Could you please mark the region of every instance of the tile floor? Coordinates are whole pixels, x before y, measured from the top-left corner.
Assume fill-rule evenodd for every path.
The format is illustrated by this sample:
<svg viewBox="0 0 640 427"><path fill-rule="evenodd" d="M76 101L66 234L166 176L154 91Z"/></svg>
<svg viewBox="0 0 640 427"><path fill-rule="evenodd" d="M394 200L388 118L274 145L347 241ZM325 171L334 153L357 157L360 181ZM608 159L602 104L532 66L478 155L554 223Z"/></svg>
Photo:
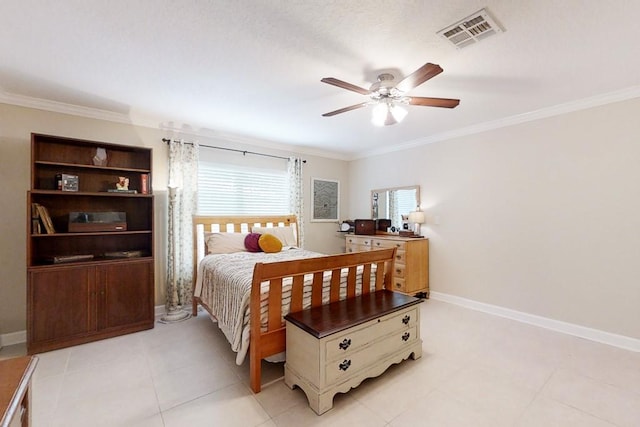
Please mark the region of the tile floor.
<svg viewBox="0 0 640 427"><path fill-rule="evenodd" d="M565 335L433 300L421 304L422 359L396 364L378 378L367 380L357 388L335 397L333 409L319 417L311 411L301 390L289 390L282 381L283 365L264 363L263 382L270 383L256 396L248 388L248 365L235 366L234 356L222 334L205 314L181 323L171 325L157 324L152 330L47 353L41 354L33 385L34 426L243 426L390 426L520 426L600 426L640 426L640 354ZM24 346L11 346L0 351L0 358L24 354Z"/></svg>

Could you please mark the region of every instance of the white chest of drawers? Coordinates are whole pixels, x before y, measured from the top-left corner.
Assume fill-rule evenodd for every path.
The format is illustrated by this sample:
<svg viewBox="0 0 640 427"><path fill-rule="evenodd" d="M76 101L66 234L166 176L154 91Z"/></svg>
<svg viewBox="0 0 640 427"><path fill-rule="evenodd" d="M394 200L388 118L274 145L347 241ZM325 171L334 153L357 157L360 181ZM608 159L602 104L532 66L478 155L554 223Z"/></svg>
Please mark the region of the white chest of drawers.
<svg viewBox="0 0 640 427"><path fill-rule="evenodd" d="M346 235L346 253L393 247L397 248L392 284L392 290L413 295L423 293L427 298L429 295L429 241L425 238L412 238L384 235Z"/></svg>
<svg viewBox="0 0 640 427"><path fill-rule="evenodd" d="M416 359L422 356L422 342L420 338L419 299L385 290L286 315L286 331L287 349L284 382L291 388L297 385L304 391L313 410L319 415L332 408L334 394L341 392L346 392L360 384L364 379L381 375L389 366L410 357Z"/></svg>

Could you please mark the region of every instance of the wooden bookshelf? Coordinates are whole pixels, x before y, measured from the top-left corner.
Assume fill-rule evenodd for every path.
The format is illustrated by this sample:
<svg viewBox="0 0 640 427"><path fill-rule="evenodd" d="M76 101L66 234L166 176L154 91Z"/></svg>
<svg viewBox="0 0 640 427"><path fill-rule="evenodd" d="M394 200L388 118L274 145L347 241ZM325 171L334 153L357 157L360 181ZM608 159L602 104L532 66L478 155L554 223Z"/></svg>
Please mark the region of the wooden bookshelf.
<svg viewBox="0 0 640 427"><path fill-rule="evenodd" d="M27 292L27 350L31 354L151 328L154 320L154 196L150 194L152 170L152 149L146 148L38 134L31 134L31 187L28 193L27 260L28 287ZM126 229L111 229L109 224L97 224L88 232L71 232L69 228L71 212L96 213L117 212L126 216ZM57 174L77 176L77 191L63 191L58 188ZM129 188L137 193L110 193L121 175L129 178ZM95 165L93 160L99 147L108 155L105 163ZM139 256L115 258L107 255L115 252L140 254ZM38 205L43 207L38 218L34 218L33 207ZM143 194L143 179L148 194Z"/></svg>

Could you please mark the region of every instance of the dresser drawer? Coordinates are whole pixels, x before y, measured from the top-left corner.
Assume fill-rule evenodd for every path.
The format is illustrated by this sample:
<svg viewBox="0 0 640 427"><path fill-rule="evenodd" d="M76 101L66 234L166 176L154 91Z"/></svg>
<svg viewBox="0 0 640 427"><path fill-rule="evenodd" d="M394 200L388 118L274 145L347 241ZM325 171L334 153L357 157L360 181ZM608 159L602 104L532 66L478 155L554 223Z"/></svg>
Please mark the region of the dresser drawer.
<svg viewBox="0 0 640 427"><path fill-rule="evenodd" d="M391 248L396 248L399 250L405 250L405 242L403 241L384 239L372 239L372 246L374 249Z"/></svg>
<svg viewBox="0 0 640 427"><path fill-rule="evenodd" d="M350 245L354 245L369 246L370 248L372 239L370 237L354 236L347 236L346 238L346 242L347 246Z"/></svg>
<svg viewBox="0 0 640 427"><path fill-rule="evenodd" d="M406 292L406 284L404 278L394 277L392 279L392 290L396 291L405 292Z"/></svg>
<svg viewBox="0 0 640 427"><path fill-rule="evenodd" d="M398 263L406 264L406 252L402 250L397 250L399 251L396 251L395 260L396 265Z"/></svg>
<svg viewBox="0 0 640 427"><path fill-rule="evenodd" d="M346 252L349 253L356 252L371 251L372 249L371 247L367 245L363 245L349 244L346 248Z"/></svg>
<svg viewBox="0 0 640 427"><path fill-rule="evenodd" d="M396 351L400 348L413 344L418 338L416 326L415 325L407 329L398 330L387 337L376 342L371 345L343 356L327 363L325 369L325 383L328 385L340 382L343 378L346 379L355 373L371 366L378 360Z"/></svg>
<svg viewBox="0 0 640 427"><path fill-rule="evenodd" d="M387 334L414 326L418 317L417 308L410 309L412 310L394 313L364 324L351 330L338 334L333 338L327 340L325 349L326 351L326 360L330 360L337 357L341 358L356 351L363 346Z"/></svg>
<svg viewBox="0 0 640 427"><path fill-rule="evenodd" d="M402 278L402 280L405 276L405 266L404 264L396 263L394 267L393 274L394 278Z"/></svg>

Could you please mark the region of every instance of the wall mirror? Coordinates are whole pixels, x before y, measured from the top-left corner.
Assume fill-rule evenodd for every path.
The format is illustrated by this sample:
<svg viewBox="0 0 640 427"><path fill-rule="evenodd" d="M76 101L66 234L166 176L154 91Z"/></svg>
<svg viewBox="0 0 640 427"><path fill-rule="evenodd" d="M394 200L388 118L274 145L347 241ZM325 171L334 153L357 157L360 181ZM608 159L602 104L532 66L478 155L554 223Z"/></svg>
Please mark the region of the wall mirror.
<svg viewBox="0 0 640 427"><path fill-rule="evenodd" d="M372 219L391 219L391 226L401 230L402 224L402 214L407 216L411 211L415 211L420 202L420 195L419 186L414 186L398 187L382 189L375 189L371 191Z"/></svg>

